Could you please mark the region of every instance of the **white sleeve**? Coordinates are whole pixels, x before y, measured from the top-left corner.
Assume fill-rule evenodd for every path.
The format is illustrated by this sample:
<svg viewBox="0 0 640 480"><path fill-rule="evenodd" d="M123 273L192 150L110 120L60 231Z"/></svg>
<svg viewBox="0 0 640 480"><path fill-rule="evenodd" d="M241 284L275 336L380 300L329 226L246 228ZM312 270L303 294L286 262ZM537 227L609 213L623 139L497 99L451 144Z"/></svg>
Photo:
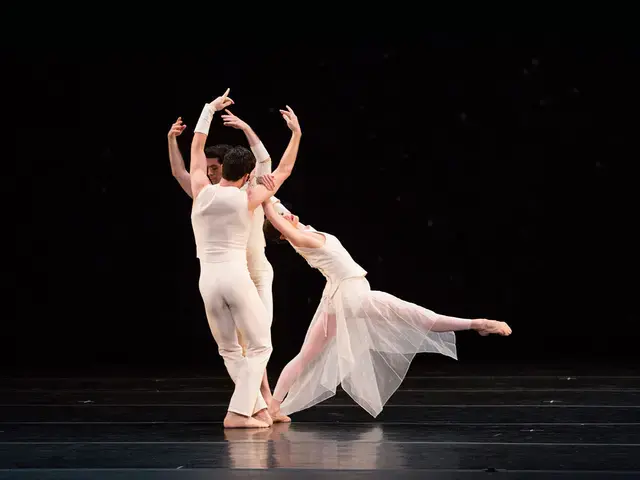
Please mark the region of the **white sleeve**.
<svg viewBox="0 0 640 480"><path fill-rule="evenodd" d="M259 143L254 145L250 147L252 152L254 155L258 163L263 162L270 158L270 156L268 152L262 142Z"/></svg>
<svg viewBox="0 0 640 480"><path fill-rule="evenodd" d="M195 128L194 132L199 133L206 135L209 135L210 126L215 110L211 104L205 104Z"/></svg>
<svg viewBox="0 0 640 480"><path fill-rule="evenodd" d="M270 200L273 205L274 209L278 214L283 215L291 214L291 212L283 205L282 204L279 199L278 199L274 196L272 196Z"/></svg>
<svg viewBox="0 0 640 480"><path fill-rule="evenodd" d="M258 144L251 146L252 153L255 155L256 161L255 176L258 177L272 172L272 167L270 155L264 146L262 142L258 143Z"/></svg>

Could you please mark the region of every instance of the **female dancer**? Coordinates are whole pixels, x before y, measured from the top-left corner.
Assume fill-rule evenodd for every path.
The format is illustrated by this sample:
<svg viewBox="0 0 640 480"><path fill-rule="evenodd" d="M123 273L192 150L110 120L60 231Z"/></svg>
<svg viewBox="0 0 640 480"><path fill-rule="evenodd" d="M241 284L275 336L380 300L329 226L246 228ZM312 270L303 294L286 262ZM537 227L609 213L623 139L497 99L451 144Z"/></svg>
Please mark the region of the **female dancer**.
<svg viewBox="0 0 640 480"><path fill-rule="evenodd" d="M308 408L334 395L338 384L360 405L375 418L404 379L415 353L435 352L457 359L454 332L462 330L476 330L482 335L496 334L506 336L512 333L507 323L484 319L464 319L441 315L383 292L372 291L366 278L366 271L355 262L336 237L301 224L297 218L278 204L280 214L274 209L273 199L262 203L268 220L264 229L268 237L286 239L307 262L325 276L327 283L300 352L283 370L278 380L269 409L274 421L290 421L286 415Z"/></svg>

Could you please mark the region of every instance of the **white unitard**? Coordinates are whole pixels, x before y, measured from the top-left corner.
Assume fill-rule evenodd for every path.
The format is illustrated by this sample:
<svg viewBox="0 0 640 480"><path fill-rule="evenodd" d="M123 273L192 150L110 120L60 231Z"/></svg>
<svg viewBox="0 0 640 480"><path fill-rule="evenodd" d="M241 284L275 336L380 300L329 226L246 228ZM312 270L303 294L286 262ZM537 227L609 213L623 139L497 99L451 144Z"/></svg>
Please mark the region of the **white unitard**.
<svg viewBox="0 0 640 480"><path fill-rule="evenodd" d="M249 273L247 265L247 246L252 215L249 211L247 194L236 187L215 185L208 185L200 191L194 202L191 217L201 269L199 285L210 328L230 376L236 385L228 410L248 417L267 406L260 392L260 386L272 349L269 317ZM237 332L241 333L246 351L244 356Z"/></svg>

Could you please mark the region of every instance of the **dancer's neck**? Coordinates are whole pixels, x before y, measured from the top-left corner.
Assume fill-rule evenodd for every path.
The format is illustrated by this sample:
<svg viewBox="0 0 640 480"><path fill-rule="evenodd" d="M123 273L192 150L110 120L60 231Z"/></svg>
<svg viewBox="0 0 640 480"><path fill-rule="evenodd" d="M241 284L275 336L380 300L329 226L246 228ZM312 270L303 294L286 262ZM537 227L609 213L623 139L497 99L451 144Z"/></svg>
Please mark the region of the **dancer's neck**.
<svg viewBox="0 0 640 480"><path fill-rule="evenodd" d="M233 187L240 188L242 187L244 183L242 179L235 181L226 180L224 178L220 180L219 185L222 187Z"/></svg>

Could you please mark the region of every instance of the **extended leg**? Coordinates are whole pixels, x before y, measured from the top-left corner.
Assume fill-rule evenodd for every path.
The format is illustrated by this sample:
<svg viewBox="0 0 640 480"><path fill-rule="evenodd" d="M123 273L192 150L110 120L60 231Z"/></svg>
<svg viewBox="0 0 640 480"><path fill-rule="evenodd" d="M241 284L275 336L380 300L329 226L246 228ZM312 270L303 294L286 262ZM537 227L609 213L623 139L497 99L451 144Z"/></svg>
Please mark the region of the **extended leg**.
<svg viewBox="0 0 640 480"><path fill-rule="evenodd" d="M482 335L497 334L505 336L510 335L511 331L510 327L505 323L492 320L482 319L465 319L438 314L421 306L405 301L384 292L371 291L371 301L370 307L378 309L382 308L390 312L385 315L396 315L416 325L419 325L429 331L438 332L452 332L472 329L477 331Z"/></svg>

